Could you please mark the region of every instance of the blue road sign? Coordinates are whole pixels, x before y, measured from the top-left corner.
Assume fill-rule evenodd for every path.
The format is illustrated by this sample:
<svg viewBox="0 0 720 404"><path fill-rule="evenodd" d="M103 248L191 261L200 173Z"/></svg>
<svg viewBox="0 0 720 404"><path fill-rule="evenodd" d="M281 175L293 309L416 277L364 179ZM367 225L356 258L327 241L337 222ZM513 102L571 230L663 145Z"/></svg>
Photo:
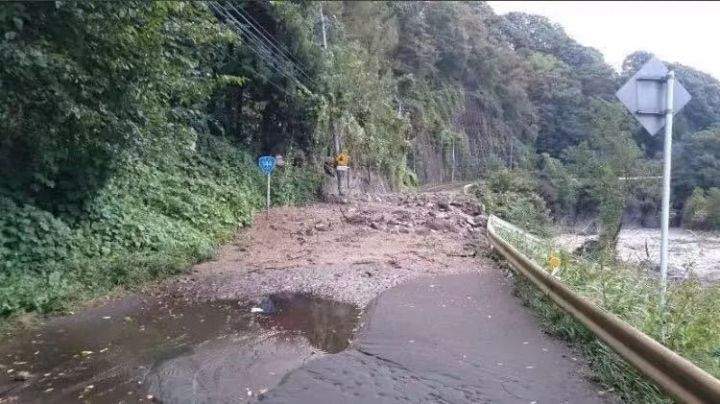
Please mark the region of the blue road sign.
<svg viewBox="0 0 720 404"><path fill-rule="evenodd" d="M275 167L276 163L276 158L273 156L261 156L258 161L258 165L262 172L266 175L270 175L273 171Z"/></svg>

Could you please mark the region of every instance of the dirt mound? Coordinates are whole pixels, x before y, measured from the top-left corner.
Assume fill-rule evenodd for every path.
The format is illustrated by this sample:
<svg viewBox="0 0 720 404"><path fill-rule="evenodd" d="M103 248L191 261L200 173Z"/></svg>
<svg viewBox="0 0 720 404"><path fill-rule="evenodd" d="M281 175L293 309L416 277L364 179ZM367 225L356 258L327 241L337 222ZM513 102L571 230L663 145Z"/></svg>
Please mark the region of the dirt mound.
<svg viewBox="0 0 720 404"><path fill-rule="evenodd" d="M476 251L479 245L485 246L484 224L486 220L479 202L457 190L428 193L419 192L352 196L334 203L321 203L299 208L284 207L272 209L269 216L261 215L250 229L240 233L232 244L222 247L216 260L195 266L192 283L179 281L170 287L172 293L202 299L225 298L251 298L279 291L304 291L355 303L363 306L383 290L420 275L466 272L479 268Z"/></svg>

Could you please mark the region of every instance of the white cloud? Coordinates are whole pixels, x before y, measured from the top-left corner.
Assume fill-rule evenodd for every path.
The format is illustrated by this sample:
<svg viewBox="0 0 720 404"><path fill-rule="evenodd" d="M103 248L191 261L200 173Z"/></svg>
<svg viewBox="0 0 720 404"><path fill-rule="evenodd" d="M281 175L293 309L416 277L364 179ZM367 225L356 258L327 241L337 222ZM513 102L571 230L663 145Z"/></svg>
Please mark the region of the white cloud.
<svg viewBox="0 0 720 404"><path fill-rule="evenodd" d="M663 60L681 63L711 74L716 78L720 78L720 2L638 2L634 1L618 2L603 2L503 1L489 1L490 6L499 14L516 11L542 15L563 26L569 35L583 45L593 47L601 51L609 64L618 70L625 56L637 50L650 51Z"/></svg>

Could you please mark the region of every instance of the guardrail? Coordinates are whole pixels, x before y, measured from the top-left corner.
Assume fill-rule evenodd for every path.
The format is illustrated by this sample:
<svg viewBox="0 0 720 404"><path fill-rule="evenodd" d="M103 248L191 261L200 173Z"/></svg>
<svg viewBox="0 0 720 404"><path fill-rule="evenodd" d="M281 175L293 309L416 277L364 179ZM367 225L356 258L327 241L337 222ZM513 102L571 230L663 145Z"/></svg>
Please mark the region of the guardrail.
<svg viewBox="0 0 720 404"><path fill-rule="evenodd" d="M612 314L582 298L498 235L496 225L501 224L510 226L517 231L523 231L492 215L487 222L487 232L492 245L499 253L507 259L514 269L522 274L559 306L592 331L595 335L640 372L652 380L661 388L680 402L691 403L720 403L720 381L694 364ZM523 232L532 241L538 240Z"/></svg>

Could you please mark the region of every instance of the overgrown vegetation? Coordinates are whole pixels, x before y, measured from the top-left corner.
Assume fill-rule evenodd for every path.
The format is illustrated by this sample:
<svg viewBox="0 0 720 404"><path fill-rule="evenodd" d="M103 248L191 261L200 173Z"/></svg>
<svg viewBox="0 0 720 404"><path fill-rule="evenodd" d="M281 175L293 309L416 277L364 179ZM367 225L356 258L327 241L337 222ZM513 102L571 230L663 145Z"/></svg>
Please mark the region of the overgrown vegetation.
<svg viewBox="0 0 720 404"><path fill-rule="evenodd" d="M616 315L622 319L714 375L720 377L720 310L720 286L704 287L696 280L669 285L664 335L662 328L663 320L659 310L657 296L658 284L656 280L647 276L643 269L631 265L615 262L610 266L595 262L578 259L545 241L535 242L500 224L500 235L530 258L553 273L565 284L590 301ZM590 361L593 372L601 383L614 389L625 402L670 402L650 382L636 372L611 350L596 339L592 333L559 308L525 279L518 279L519 293L528 304L536 310L552 332L574 343ZM559 257L561 264L558 269L552 269L547 265L550 254Z"/></svg>
<svg viewBox="0 0 720 404"><path fill-rule="evenodd" d="M476 195L481 201L487 211L497 216L539 235L548 236L551 223L549 212L545 205L545 201L537 192L537 184L532 173L526 170L509 170L505 169L492 172L485 180L484 184L476 189Z"/></svg>
<svg viewBox="0 0 720 404"><path fill-rule="evenodd" d="M33 205L18 203L9 198L0 199L4 215L0 219L2 267L0 275L0 311L4 315L20 311L46 312L61 309L69 303L107 291L117 286L131 286L159 277L180 272L193 263L211 257L218 242L228 239L238 227L249 223L253 213L262 208L264 179L256 172L254 158L222 141L210 140L199 153L184 153L171 159L163 159L153 162L128 160L126 168L119 171L90 199L85 202L82 212L54 215ZM275 201L281 203L299 203L314 197L308 193L317 188L317 179L306 172L294 172L290 169L275 176Z"/></svg>
<svg viewBox="0 0 720 404"><path fill-rule="evenodd" d="M720 229L720 188L712 187L706 191L702 188L697 187L694 191L686 203L683 220L685 226L695 229Z"/></svg>
<svg viewBox="0 0 720 404"><path fill-rule="evenodd" d="M301 158L315 149L302 139L308 132L295 131L277 151L263 145L264 129L248 117L278 117L266 92L272 80L252 70L251 52L235 34L225 30L202 3L92 2L9 3L0 7L0 172L0 316L26 311L51 312L119 286L132 286L186 269L192 263L210 257L218 243L228 238L240 226L247 225L264 201L263 181L255 166L255 157L260 151L287 153L289 164L274 175L274 202L286 204L300 203L313 199L321 181L310 161ZM313 100L304 95L295 95L297 108L303 108L305 126L314 127ZM264 8L257 13L292 32L298 23ZM247 92L227 110L228 95L240 88ZM300 125L291 114L278 119L286 125ZM273 98L293 97L290 87Z"/></svg>

